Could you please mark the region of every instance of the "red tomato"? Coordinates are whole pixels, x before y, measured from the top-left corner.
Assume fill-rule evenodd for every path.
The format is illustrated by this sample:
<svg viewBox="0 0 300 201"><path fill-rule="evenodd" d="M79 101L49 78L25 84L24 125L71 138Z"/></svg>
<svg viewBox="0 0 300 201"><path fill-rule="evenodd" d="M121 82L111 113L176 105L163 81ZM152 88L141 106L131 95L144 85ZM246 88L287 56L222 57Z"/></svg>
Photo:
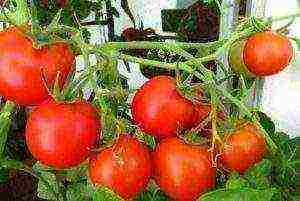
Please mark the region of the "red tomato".
<svg viewBox="0 0 300 201"><path fill-rule="evenodd" d="M86 102L59 103L51 101L33 109L27 122L26 133L26 142L29 149L33 156L38 160L47 165L57 169L69 168L80 164L87 158L99 139L101 126L100 119L97 111L93 106Z"/></svg>
<svg viewBox="0 0 300 201"><path fill-rule="evenodd" d="M42 67L47 86L51 88L55 81L58 72L60 72L59 81L60 88L63 86L70 72L72 71L74 62L74 56L66 43L58 42L50 46L44 46L39 49L34 48L32 40L28 37L18 28L12 27L0 32L0 94L10 100L22 105L29 106L39 104L46 99L49 95L42 77Z"/></svg>
<svg viewBox="0 0 300 201"><path fill-rule="evenodd" d="M105 149L98 154L91 158L89 171L92 182L97 186L103 185L112 189L122 197L125 199L133 198L148 184L151 174L151 165L150 154L148 148L136 139L128 134L122 134L119 138L115 144L111 147Z"/></svg>
<svg viewBox="0 0 300 201"><path fill-rule="evenodd" d="M177 201L195 201L201 194L215 186L215 170L212 165L211 154L206 147L202 146L188 145L183 141L175 137L164 139L159 143L152 155L154 178L159 187L172 198Z"/></svg>
<svg viewBox="0 0 300 201"><path fill-rule="evenodd" d="M276 33L269 31L257 33L251 36L246 42L243 54L243 58L246 65L249 71L255 75L260 76L266 76L276 74L284 69L290 62L293 56L293 48L291 42L285 37Z"/></svg>
<svg viewBox="0 0 300 201"><path fill-rule="evenodd" d="M209 114L210 106L200 103L196 104L182 96L177 89L175 79L169 76L158 76L151 79L140 88L134 97L131 110L135 122L143 131L156 136L159 140L167 137L174 136L181 130L189 129L195 126L199 123Z"/></svg>
<svg viewBox="0 0 300 201"><path fill-rule="evenodd" d="M267 149L265 139L261 136L260 132L257 127L252 124L246 124L245 126L231 134L227 136L225 143L225 147L222 154L220 158L223 165L227 168L233 171L238 171L236 172L244 173L248 168L261 161L263 156L266 152Z"/></svg>

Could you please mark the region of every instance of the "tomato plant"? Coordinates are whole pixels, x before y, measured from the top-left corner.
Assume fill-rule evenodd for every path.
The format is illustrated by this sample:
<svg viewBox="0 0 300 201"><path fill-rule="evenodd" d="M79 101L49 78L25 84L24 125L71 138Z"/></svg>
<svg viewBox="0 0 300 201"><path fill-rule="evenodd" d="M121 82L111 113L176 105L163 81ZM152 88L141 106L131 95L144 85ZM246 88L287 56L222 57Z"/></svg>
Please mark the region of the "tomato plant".
<svg viewBox="0 0 300 201"><path fill-rule="evenodd" d="M35 158L41 161L45 164L57 169L68 168L79 165L81 163L89 156L92 149L96 146L97 142L100 138L100 132L101 126L97 110L92 106L85 102L79 102L79 101L71 103L57 102L50 101L50 102L41 105L34 108L29 117L26 128L26 142L29 149Z"/></svg>
<svg viewBox="0 0 300 201"><path fill-rule="evenodd" d="M231 201L235 200L282 201L295 199L296 185L295 167L299 163L295 158L296 146L299 142L298 138L292 139L285 133L281 133L268 116L247 104L258 77L278 73L290 62L293 51L287 36L276 34L270 29L273 22L300 16L299 12L278 18L260 19L253 17L246 18L240 22L234 31L224 38L208 43L163 42L163 37L156 41L133 41L124 35L125 42L111 42L95 45L86 40L86 31L80 21L95 4L84 1L70 1L59 13L56 6L50 18L43 18L32 1L29 5L23 0L11 0L4 10L5 20L12 24L0 33L0 93L3 97L0 102L1 111L0 118L0 181L9 183L14 181L9 175L16 175L11 169L27 172L39 180L35 189L39 198L48 200L71 201L77 200L110 201L134 200L139 201L196 200L201 201L218 200ZM119 74L118 65L119 60L141 64L145 69L149 66L170 71L174 77L159 74L151 78L140 87L131 86L131 82ZM35 160L15 156L12 148L16 123L17 104L26 105L24 113L29 115L17 131L25 134L26 145ZM71 73L74 60L70 45L77 50L84 61L84 70L75 74ZM228 54L232 68L244 74L251 72L251 83L243 76L237 77L221 58ZM65 11L70 12L69 19L77 15L79 4L85 7L76 22L67 23ZM145 56L145 50L157 51L159 55L168 55L173 58L154 57ZM225 0L220 7L219 1L208 1L218 6L221 16L226 12ZM216 70L204 66L211 63L216 64ZM141 49L142 55L129 54ZM123 8L129 9L126 1L122 1ZM41 39L46 39L47 45L40 45ZM89 59L95 55L96 63ZM54 1L48 1L50 8ZM91 95L85 94L87 88ZM241 70L240 65L248 69ZM241 120L247 123L238 124ZM154 32L148 29L150 35Z"/></svg>

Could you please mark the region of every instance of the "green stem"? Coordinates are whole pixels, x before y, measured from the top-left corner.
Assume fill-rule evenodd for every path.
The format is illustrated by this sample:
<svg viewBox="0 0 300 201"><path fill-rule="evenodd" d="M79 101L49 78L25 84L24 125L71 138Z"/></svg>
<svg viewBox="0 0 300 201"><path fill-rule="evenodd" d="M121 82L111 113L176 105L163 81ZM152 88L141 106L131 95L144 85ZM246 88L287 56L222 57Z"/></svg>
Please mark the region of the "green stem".
<svg viewBox="0 0 300 201"><path fill-rule="evenodd" d="M106 43L100 46L104 47L108 46L109 47L116 50L129 49L154 49L171 50L173 51L174 46L175 46L182 49L195 49L208 48L212 48L216 49L223 45L224 41L218 41L207 43L191 43L179 42L173 43L159 42L139 41L137 42L112 42Z"/></svg>

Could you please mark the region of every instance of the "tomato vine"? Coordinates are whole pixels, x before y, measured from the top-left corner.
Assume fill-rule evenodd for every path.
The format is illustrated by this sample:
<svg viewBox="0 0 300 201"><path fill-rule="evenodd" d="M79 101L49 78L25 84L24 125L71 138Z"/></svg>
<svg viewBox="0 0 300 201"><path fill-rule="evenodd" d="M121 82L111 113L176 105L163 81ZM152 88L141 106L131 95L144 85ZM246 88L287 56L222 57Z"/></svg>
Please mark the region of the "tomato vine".
<svg viewBox="0 0 300 201"><path fill-rule="evenodd" d="M94 91L95 95L93 103L101 108L103 116L103 120L108 133L104 138L105 143L109 144L114 137L115 133L122 132L119 130L134 130L137 128L118 114L120 105L124 111L128 110L124 103L130 91L124 88L122 84L122 79L119 75L117 68L117 64L118 60L124 60L130 62L172 70L178 70L194 76L201 81L201 85L209 94L211 106L211 111L209 117L212 123L212 135L211 150L214 166L217 166L215 158L219 157L214 150L224 146L221 134L218 129L218 112L224 99L238 110L241 117L248 119L258 126L266 140L273 158L281 154L281 148L278 144L262 124L256 114L248 108L244 101L234 95L220 83L214 72L204 67L204 63L212 60L222 63L219 59L224 53L228 51L232 44L256 33L270 29L273 22L292 18L300 16L300 12L281 17L273 17L266 19L260 19L253 17L246 18L239 24L234 32L225 38L218 41L207 43L188 43L178 42L174 43L158 42L110 42L98 45L90 44L85 40L82 26L74 27L69 26L59 23L61 16L61 12L59 12L44 32L49 35L55 35L59 33L69 33L71 37L67 38L68 42L80 49L80 52L83 56L85 69L78 78L73 75L70 80L67 87L63 89L62 94L66 99L71 100L75 97L87 86L91 87ZM17 9L12 11L5 9L0 17L2 20L7 21L15 25L23 25L30 22L30 14L25 0L12 0L16 5ZM184 59L171 63L132 56L121 51L131 49L161 50L165 52L172 52ZM2 153L6 142L6 136L11 120L10 116L14 107L13 103L7 102L3 108L0 116L1 128L0 132L1 138L0 153ZM230 178L225 188L219 191L225 195L229 192L238 196L244 190L243 185L250 185L237 176L236 178ZM55 197L66 201L66 197L61 198L60 193L55 190L43 177L38 175L28 167L24 167L20 165L16 169L22 169L30 172L41 179L45 185L51 188ZM208 49L207 54L197 57L188 52L191 48L200 51L204 49ZM90 61L90 55L96 55L97 63L93 66ZM265 192L250 189L253 195L260 196ZM7 167L11 166L16 168L16 164L10 165L6 162L2 162L2 167ZM100 189L96 197L101 195L100 191L104 191L108 194L114 194L106 189ZM205 195L202 200L217 192L213 192ZM233 187L232 181L237 182L238 188ZM243 89L247 88L242 76ZM269 193L273 195L276 190L272 188ZM156 188L154 195L158 192ZM254 170L249 170L250 174ZM99 79L101 83L97 83Z"/></svg>

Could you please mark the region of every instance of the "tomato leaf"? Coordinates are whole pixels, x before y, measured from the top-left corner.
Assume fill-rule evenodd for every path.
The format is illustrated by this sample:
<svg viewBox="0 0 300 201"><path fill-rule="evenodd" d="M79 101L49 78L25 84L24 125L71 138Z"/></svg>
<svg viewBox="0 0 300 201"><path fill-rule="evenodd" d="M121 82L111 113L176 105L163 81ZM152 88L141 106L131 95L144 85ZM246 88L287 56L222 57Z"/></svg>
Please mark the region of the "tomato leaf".
<svg viewBox="0 0 300 201"><path fill-rule="evenodd" d="M255 114L258 118L258 120L261 125L268 134L272 135L275 131L275 125L271 118L264 113L260 111L256 111Z"/></svg>
<svg viewBox="0 0 300 201"><path fill-rule="evenodd" d="M38 162L33 166L33 170L36 175L39 179L37 193L38 197L43 199L50 200L56 200L60 201L64 199L63 198L60 192L61 187L58 182L54 173L52 173L53 169L49 167L45 166Z"/></svg>
<svg viewBox="0 0 300 201"><path fill-rule="evenodd" d="M261 162L248 169L244 175L244 176L249 182L251 187L257 189L266 189L270 187L270 182L268 178L271 174L272 167L272 163L271 161L267 159L263 159Z"/></svg>
<svg viewBox="0 0 300 201"><path fill-rule="evenodd" d="M241 177L240 177L239 173L235 172L234 172L232 173L231 173L230 177L226 183L226 189L231 190L241 189L245 188L250 187L249 182L245 179Z"/></svg>
<svg viewBox="0 0 300 201"><path fill-rule="evenodd" d="M200 201L221 201L219 200L226 201L270 201L277 189L257 190L250 188L243 188L241 189L229 190L221 189L207 193L202 196L197 200Z"/></svg>
<svg viewBox="0 0 300 201"><path fill-rule="evenodd" d="M93 196L93 201L124 201L124 200L110 189L106 187L99 187L95 192Z"/></svg>
<svg viewBox="0 0 300 201"><path fill-rule="evenodd" d="M0 116L0 155L1 157L4 151L7 139L7 136L10 128L11 122L11 115L14 108L14 104L12 103L13 102L7 101L5 105L1 111Z"/></svg>
<svg viewBox="0 0 300 201"><path fill-rule="evenodd" d="M38 197L43 199L50 200L63 200L63 199L59 191L60 187L58 183L54 174L49 172L44 172L46 171L42 172L41 172L39 176L42 178L43 178L43 180L41 179L39 180L38 185L37 193Z"/></svg>
<svg viewBox="0 0 300 201"><path fill-rule="evenodd" d="M79 201L90 200L94 192L94 188L91 183L87 182L87 180L83 181L85 182L76 183L69 186L66 192L66 196L68 201Z"/></svg>

